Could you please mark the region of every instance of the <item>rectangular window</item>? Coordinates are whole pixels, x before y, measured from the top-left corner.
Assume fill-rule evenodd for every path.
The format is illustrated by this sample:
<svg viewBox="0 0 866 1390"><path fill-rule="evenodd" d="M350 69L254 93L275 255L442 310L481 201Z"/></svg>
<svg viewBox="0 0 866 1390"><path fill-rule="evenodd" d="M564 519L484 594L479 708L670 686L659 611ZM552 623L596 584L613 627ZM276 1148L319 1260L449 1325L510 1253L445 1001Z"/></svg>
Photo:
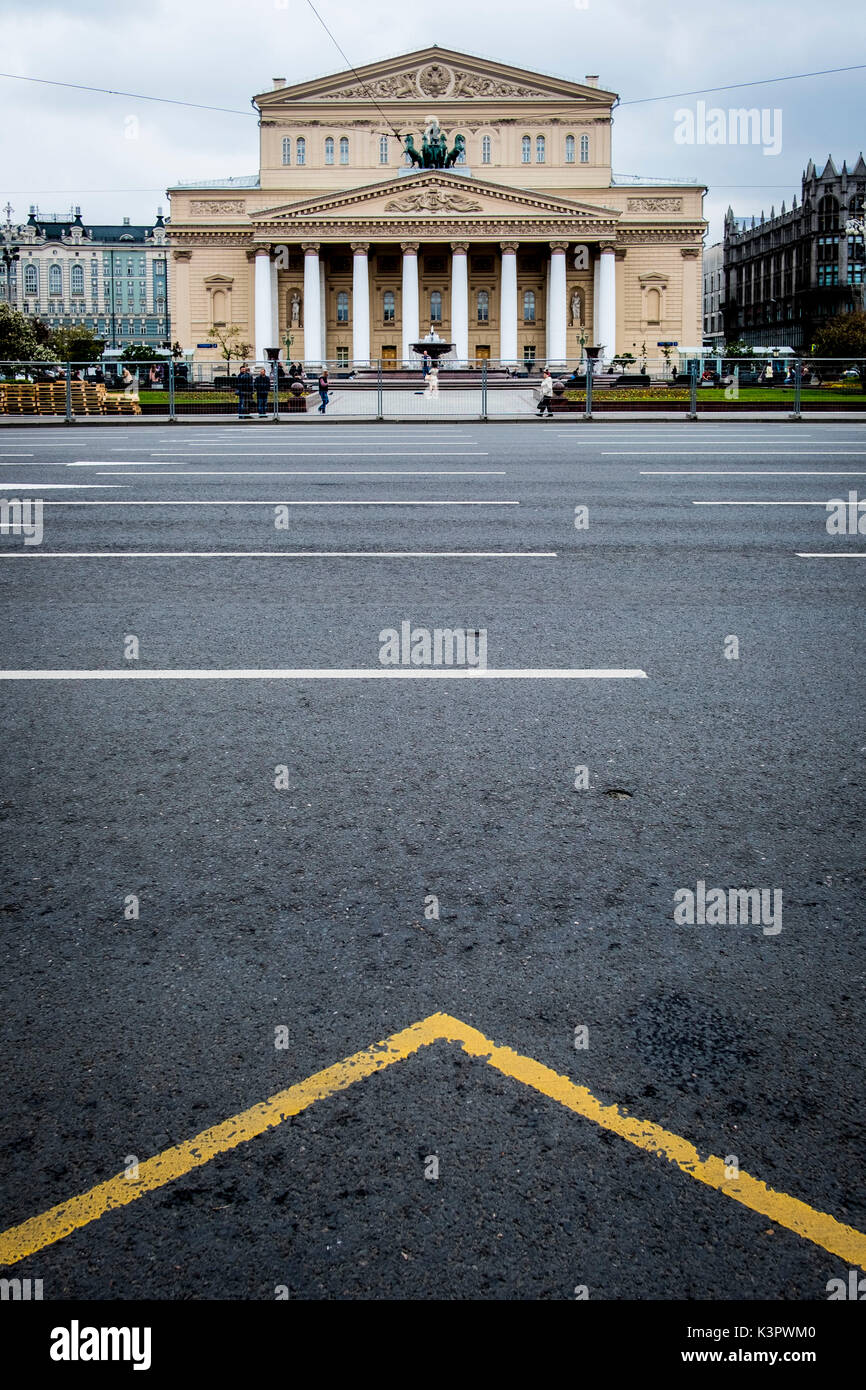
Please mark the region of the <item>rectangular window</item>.
<svg viewBox="0 0 866 1390"><path fill-rule="evenodd" d="M349 350L347 346L337 346L336 350L337 358L337 366L348 366L349 358Z"/></svg>

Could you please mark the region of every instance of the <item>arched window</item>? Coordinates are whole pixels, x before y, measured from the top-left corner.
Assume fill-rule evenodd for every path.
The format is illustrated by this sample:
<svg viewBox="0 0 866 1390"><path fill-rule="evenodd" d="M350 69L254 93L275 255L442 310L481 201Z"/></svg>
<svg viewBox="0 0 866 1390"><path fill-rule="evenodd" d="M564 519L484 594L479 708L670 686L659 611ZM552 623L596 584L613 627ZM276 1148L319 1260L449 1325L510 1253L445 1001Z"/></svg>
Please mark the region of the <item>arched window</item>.
<svg viewBox="0 0 866 1390"><path fill-rule="evenodd" d="M387 135L381 135L379 141L379 161L380 165L387 165L389 161L389 141Z"/></svg>
<svg viewBox="0 0 866 1390"><path fill-rule="evenodd" d="M522 163L527 164L531 163L531 138L526 134L522 139Z"/></svg>
<svg viewBox="0 0 866 1390"><path fill-rule="evenodd" d="M338 324L347 324L349 321L349 296L347 291L340 291L337 295L337 304L336 315Z"/></svg>
<svg viewBox="0 0 866 1390"><path fill-rule="evenodd" d="M296 139L296 161L297 165L305 165L306 159L306 142L304 137L301 136Z"/></svg>
<svg viewBox="0 0 866 1390"><path fill-rule="evenodd" d="M571 164L575 162L575 137L572 135L567 135L565 142L565 162Z"/></svg>
<svg viewBox="0 0 866 1390"><path fill-rule="evenodd" d="M291 137L285 137L282 141L282 161L283 165L291 165Z"/></svg>
<svg viewBox="0 0 866 1390"><path fill-rule="evenodd" d="M79 264L74 264L71 270L71 293L74 295L84 295L84 270L83 266Z"/></svg>
<svg viewBox="0 0 866 1390"><path fill-rule="evenodd" d="M818 202L818 232L834 232L838 230L838 222L839 206L837 201L832 195L826 195Z"/></svg>
<svg viewBox="0 0 866 1390"><path fill-rule="evenodd" d="M49 295L62 295L63 290L62 281L62 271L60 265L51 265L49 269Z"/></svg>
<svg viewBox="0 0 866 1390"><path fill-rule="evenodd" d="M657 288L652 288L648 290L646 299L647 305L647 324L660 324L661 299L661 291Z"/></svg>
<svg viewBox="0 0 866 1390"><path fill-rule="evenodd" d="M479 323L487 323L489 320L489 293L485 290L480 290L477 296L477 319Z"/></svg>
<svg viewBox="0 0 866 1390"><path fill-rule="evenodd" d="M442 322L442 298L441 291L431 291L430 300L430 318L431 322Z"/></svg>
<svg viewBox="0 0 866 1390"><path fill-rule="evenodd" d="M333 165L334 161L334 157L335 143L333 137L327 137L325 141L325 165Z"/></svg>
<svg viewBox="0 0 866 1390"><path fill-rule="evenodd" d="M33 265L29 265L25 267L24 278L24 284L25 294L30 295L38 295L38 274L37 267Z"/></svg>
<svg viewBox="0 0 866 1390"><path fill-rule="evenodd" d="M539 135L536 139L536 162L540 164L545 162L545 154L546 144L544 135Z"/></svg>
<svg viewBox="0 0 866 1390"><path fill-rule="evenodd" d="M535 292L531 290L525 290L523 298L523 319L525 323L534 323L536 314L536 303Z"/></svg>
<svg viewBox="0 0 866 1390"><path fill-rule="evenodd" d="M589 163L589 136L584 134L580 138L580 163Z"/></svg>
<svg viewBox="0 0 866 1390"><path fill-rule="evenodd" d="M393 323L395 319L395 296L394 292L389 290L384 292L383 301L383 317L385 323Z"/></svg>
<svg viewBox="0 0 866 1390"><path fill-rule="evenodd" d="M341 165L349 165L349 142L348 137L343 136L340 140L339 145L339 159Z"/></svg>
<svg viewBox="0 0 866 1390"><path fill-rule="evenodd" d="M488 134L482 137L482 164L491 164L491 138Z"/></svg>

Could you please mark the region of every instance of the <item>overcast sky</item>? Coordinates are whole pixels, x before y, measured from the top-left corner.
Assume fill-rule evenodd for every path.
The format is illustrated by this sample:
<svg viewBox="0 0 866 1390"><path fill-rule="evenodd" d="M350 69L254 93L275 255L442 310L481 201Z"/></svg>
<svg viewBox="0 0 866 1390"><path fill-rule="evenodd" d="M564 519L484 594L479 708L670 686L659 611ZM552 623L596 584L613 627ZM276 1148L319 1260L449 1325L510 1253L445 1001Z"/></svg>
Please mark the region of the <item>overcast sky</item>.
<svg viewBox="0 0 866 1390"><path fill-rule="evenodd" d="M389 0L315 0L318 10L355 66L434 43L580 81L589 72L621 97L614 128L614 174L705 182L711 242L720 239L722 215L729 202L741 216L791 200L809 158L854 161L866 142L866 70L629 106L628 101L866 62L866 8L862 0L707 0L547 0L543 7L520 0L451 0L414 4ZM106 0L0 0L0 66L3 72L231 108L243 114L226 114L0 78L0 196L14 207L13 221L25 220L31 203L50 213L80 202L85 222L151 221L172 182L257 172L257 126L249 98L283 75L290 83L345 70L346 64L305 0L145 0L136 6ZM766 142L781 152L764 155L762 145L677 143L677 111L696 110L699 99L724 110L743 105L767 110Z"/></svg>

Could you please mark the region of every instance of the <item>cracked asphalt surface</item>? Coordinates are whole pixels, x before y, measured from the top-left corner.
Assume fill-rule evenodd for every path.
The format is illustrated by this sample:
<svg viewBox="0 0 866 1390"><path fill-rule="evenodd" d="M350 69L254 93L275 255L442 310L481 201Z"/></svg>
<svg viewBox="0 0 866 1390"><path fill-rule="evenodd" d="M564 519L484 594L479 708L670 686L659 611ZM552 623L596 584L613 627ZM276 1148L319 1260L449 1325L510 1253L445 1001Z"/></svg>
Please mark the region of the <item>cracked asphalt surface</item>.
<svg viewBox="0 0 866 1390"><path fill-rule="evenodd" d="M138 636L140 668L377 667L380 630L395 625L486 628L491 667L639 667L646 681L0 681L5 749L2 795L3 1077L0 1131L3 1230L439 1010L615 1102L861 1231L866 1228L863 1182L863 562L799 558L797 551L865 550L862 538L827 535L825 501L866 485L866 430L858 424L480 423L441 426L7 429L0 438L3 494L59 500L182 501L177 507L46 506L43 543L23 560L21 538L0 536L3 669L125 668L124 638ZM594 1299L826 1299L826 1281L848 1274L841 1260L441 1041L21 1261L15 1274L44 1280L44 1299L272 1299L279 1285L294 1299L571 1299L582 1284ZM708 886L782 889L784 929L676 924L674 892ZM44 551L555 550L551 558L47 558ZM518 500L518 507L302 507L276 531L273 502ZM702 507L711 500L813 501L810 507ZM736 476L649 476L652 470L725 470ZM202 500L268 502L257 506L196 506ZM575 1050L575 1026L588 1025L589 1048ZM589 507L589 529L573 526L578 504ZM575 767L589 768L589 788L575 789ZM139 898L139 919L124 917L127 895Z"/></svg>

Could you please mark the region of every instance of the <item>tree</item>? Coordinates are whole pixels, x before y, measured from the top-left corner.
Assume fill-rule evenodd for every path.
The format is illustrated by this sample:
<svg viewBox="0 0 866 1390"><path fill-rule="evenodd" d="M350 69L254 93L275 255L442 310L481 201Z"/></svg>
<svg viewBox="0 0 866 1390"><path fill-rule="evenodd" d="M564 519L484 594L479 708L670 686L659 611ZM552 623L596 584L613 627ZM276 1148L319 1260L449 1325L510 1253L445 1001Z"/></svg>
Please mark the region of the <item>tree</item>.
<svg viewBox="0 0 866 1390"><path fill-rule="evenodd" d="M839 315L825 322L818 331L813 348L813 356L827 358L846 359L850 362L856 362L859 367L861 388L866 392L866 312L858 311Z"/></svg>
<svg viewBox="0 0 866 1390"><path fill-rule="evenodd" d="M51 335L46 326L37 319L28 317L5 302L0 301L0 362L52 361L55 355L48 345Z"/></svg>
<svg viewBox="0 0 866 1390"><path fill-rule="evenodd" d="M153 349L142 345L130 345L124 349L121 355L121 361L127 361L152 362L159 360Z"/></svg>
<svg viewBox="0 0 866 1390"><path fill-rule="evenodd" d="M240 340L241 329L237 324L224 326L212 325L209 331L210 335L216 339L219 345L221 354L227 362L229 373L232 358L242 359L250 355L252 348L250 344Z"/></svg>
<svg viewBox="0 0 866 1390"><path fill-rule="evenodd" d="M105 346L105 341L96 337L90 329L83 325L76 325L69 328L56 329L51 333L50 346L59 360L76 363L93 362L100 358Z"/></svg>

